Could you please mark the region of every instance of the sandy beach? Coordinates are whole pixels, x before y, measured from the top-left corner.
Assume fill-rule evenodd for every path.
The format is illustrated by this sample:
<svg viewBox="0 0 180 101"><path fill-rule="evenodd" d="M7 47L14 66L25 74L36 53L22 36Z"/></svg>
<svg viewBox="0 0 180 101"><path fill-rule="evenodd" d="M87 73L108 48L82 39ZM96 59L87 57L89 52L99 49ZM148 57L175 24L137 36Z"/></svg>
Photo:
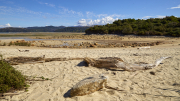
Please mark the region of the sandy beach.
<svg viewBox="0 0 180 101"><path fill-rule="evenodd" d="M149 49L125 48L111 48L77 49L50 48L30 47L25 47L15 46L11 47L7 46L0 46L0 52L4 58L21 56L34 57L45 55L47 59L48 58L64 57L69 58L81 58L88 57L92 58L109 57L118 57L122 58L126 62L130 63L143 62L150 63L154 63L156 59L165 56L171 56L172 58L167 59L162 62L159 66L153 69L147 70L143 70L132 72L125 71L121 70L114 71L103 69L99 69L95 67L89 67L85 66L85 62L82 60L60 61L55 61L42 63L30 64L13 65L16 69L20 71L25 75L29 76L44 77L52 80L40 81L32 81L28 90L28 92L20 91L15 91L19 94L11 97L6 95L6 99L0 99L2 101L58 101L121 101L175 101L179 101L180 97L180 64L179 66L180 58L180 47L178 44L173 46L171 45L154 46ZM105 74L108 78L108 85L113 87L117 87L124 91L118 91L106 88L88 95L72 97L68 97L68 91L78 82L87 77L94 75L95 74ZM24 49L28 49L30 52L20 52L15 48ZM149 72L154 72L155 74L153 75Z"/></svg>

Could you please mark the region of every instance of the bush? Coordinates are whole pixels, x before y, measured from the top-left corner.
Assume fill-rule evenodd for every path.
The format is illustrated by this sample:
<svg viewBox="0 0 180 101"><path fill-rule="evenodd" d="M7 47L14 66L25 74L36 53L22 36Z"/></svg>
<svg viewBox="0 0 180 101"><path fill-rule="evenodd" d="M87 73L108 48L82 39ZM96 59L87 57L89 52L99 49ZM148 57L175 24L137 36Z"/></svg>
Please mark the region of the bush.
<svg viewBox="0 0 180 101"><path fill-rule="evenodd" d="M9 43L9 47L10 45L23 46L31 46L31 43L23 41L21 42L13 42L15 43L11 42Z"/></svg>
<svg viewBox="0 0 180 101"><path fill-rule="evenodd" d="M3 60L2 55L0 55L1 56L0 65L0 93L3 93L8 92L15 89L18 90L25 88L27 86L26 81L25 83L26 78L25 76L21 74L22 73L18 71L14 68L8 63L4 61Z"/></svg>
<svg viewBox="0 0 180 101"><path fill-rule="evenodd" d="M138 35L145 35L145 32L144 31L140 31L139 30Z"/></svg>

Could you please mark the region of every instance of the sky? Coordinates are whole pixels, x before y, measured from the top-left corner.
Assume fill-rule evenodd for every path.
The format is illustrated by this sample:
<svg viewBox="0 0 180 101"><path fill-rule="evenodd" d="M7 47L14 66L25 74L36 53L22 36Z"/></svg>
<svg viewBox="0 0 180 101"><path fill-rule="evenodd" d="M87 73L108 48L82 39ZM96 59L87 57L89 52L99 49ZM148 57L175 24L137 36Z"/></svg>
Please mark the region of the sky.
<svg viewBox="0 0 180 101"><path fill-rule="evenodd" d="M180 17L180 0L0 0L0 27L22 27L45 26L83 26L100 25L104 25L108 23L113 23L115 20L122 19L132 18L137 19L160 18L173 15L173 16Z"/></svg>

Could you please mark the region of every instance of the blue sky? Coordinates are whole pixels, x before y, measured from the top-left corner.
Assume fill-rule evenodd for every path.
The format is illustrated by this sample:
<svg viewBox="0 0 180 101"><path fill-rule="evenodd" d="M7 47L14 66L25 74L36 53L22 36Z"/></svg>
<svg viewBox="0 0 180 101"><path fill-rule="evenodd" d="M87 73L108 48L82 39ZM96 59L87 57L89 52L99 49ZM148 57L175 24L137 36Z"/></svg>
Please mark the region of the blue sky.
<svg viewBox="0 0 180 101"><path fill-rule="evenodd" d="M0 27L21 27L44 26L50 26L48 25L57 26L75 26L82 25L80 26L95 25L101 25L109 23L111 23L116 20L119 19L133 18L137 19L158 18L162 18L166 16L170 16L173 15L179 17L180 17L180 0L0 0Z"/></svg>

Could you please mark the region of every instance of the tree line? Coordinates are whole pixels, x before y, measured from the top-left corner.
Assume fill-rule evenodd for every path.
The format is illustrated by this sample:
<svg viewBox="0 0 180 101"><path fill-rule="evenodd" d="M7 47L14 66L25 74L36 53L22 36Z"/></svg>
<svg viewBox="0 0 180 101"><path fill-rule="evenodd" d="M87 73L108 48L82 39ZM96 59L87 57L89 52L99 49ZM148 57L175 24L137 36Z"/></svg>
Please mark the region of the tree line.
<svg viewBox="0 0 180 101"><path fill-rule="evenodd" d="M149 35L164 36L180 36L180 18L173 16L167 16L164 18L159 18L141 19L130 19L132 18L114 21L112 24L100 25L96 25L86 30L85 31L86 34L110 34L127 35L141 35L145 36Z"/></svg>

